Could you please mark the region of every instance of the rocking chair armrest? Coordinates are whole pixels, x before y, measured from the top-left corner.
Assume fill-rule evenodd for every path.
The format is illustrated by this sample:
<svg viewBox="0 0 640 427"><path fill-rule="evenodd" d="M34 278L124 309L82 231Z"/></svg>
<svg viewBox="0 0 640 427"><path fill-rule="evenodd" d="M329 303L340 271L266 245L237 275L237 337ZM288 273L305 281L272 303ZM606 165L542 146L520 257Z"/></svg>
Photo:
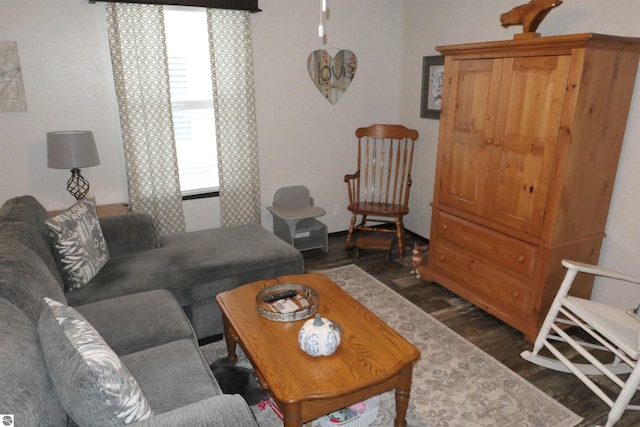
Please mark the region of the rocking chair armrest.
<svg viewBox="0 0 640 427"><path fill-rule="evenodd" d="M569 260L563 259L561 263L564 267L584 273L604 277L615 279L632 283L640 284L640 278L628 275L609 269L590 264Z"/></svg>
<svg viewBox="0 0 640 427"><path fill-rule="evenodd" d="M349 182L347 181L353 180L359 178L360 174L360 172L359 170L352 174L346 174L344 177L344 182Z"/></svg>

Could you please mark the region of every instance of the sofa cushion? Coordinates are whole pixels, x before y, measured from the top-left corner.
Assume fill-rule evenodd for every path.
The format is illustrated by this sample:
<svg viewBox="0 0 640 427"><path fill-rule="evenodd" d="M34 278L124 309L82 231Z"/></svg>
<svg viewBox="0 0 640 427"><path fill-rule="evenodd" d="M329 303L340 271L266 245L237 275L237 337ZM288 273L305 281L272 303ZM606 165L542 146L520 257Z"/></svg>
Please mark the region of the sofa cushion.
<svg viewBox="0 0 640 427"><path fill-rule="evenodd" d="M184 312L171 292L166 290L155 290L112 298L74 307L100 334L114 351L120 356L163 344L172 341L185 338L194 339L195 334Z"/></svg>
<svg viewBox="0 0 640 427"><path fill-rule="evenodd" d="M4 235L0 235L0 297L5 298L23 311L35 326L39 317L43 298L48 297L66 303L66 299L57 281L53 278L43 260L39 257L28 247Z"/></svg>
<svg viewBox="0 0 640 427"><path fill-rule="evenodd" d="M86 285L106 263L109 258L109 252L97 216L95 200L94 196L87 196L62 213L53 218L46 219L45 223L49 230L58 264L62 271L64 279L69 291Z"/></svg>
<svg viewBox="0 0 640 427"><path fill-rule="evenodd" d="M43 232L45 231L43 221L48 218L48 214L46 210L33 196L26 195L10 199L5 202L0 209L0 222L9 222L20 221L37 226L41 227Z"/></svg>
<svg viewBox="0 0 640 427"><path fill-rule="evenodd" d="M154 410L155 415L168 411L223 393L195 341L191 339L183 339L123 356L122 360L136 378Z"/></svg>
<svg viewBox="0 0 640 427"><path fill-rule="evenodd" d="M231 395L227 394L212 397L178 408L174 410L154 415L152 418L136 423L136 427L168 427L185 426L230 427L258 427L255 417L249 407L240 395Z"/></svg>
<svg viewBox="0 0 640 427"><path fill-rule="evenodd" d="M127 213L127 214L107 216L99 218L103 234L109 249L109 253L111 258L156 248L159 246L156 236L153 221L150 215L145 213Z"/></svg>
<svg viewBox="0 0 640 427"><path fill-rule="evenodd" d="M1 363L0 374L0 414L14 414L15 426L67 426L67 416L58 397L54 386L49 376L39 341L37 328L26 316L21 310L9 302L0 298L0 359Z"/></svg>
<svg viewBox="0 0 640 427"><path fill-rule="evenodd" d="M97 331L74 309L46 297L38 325L38 330L46 363L50 374L64 408L79 425L94 426L117 426L148 418L153 415L148 402L136 380L119 358L111 349Z"/></svg>
<svg viewBox="0 0 640 427"><path fill-rule="evenodd" d="M55 259L53 255L49 237L49 231L43 222L49 217L47 212L43 206L32 196L20 196L6 201L0 209L0 236L8 236L20 242L32 250L42 259L61 288L62 290L64 283Z"/></svg>

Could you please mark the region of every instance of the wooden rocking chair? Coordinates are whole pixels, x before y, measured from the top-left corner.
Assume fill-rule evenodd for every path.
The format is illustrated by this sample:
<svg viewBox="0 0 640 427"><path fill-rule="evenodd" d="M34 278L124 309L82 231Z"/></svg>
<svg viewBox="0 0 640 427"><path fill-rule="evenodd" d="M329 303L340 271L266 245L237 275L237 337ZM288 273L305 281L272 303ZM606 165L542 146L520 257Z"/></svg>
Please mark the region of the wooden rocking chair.
<svg viewBox="0 0 640 427"><path fill-rule="evenodd" d="M603 277L629 283L640 284L640 278L632 277L596 266L563 259L562 263L568 270L536 339L532 351L526 351L521 354L524 359L544 367L573 374L580 380L611 408L605 427L611 427L619 420L625 410L640 410L640 406L629 404L640 385L640 316L637 309L616 307L569 295L570 289L578 273ZM589 377L594 375L607 377L620 391L617 397L613 398ZM579 353L580 361L573 361L575 352ZM548 352L549 356L541 354L542 349Z"/></svg>
<svg viewBox="0 0 640 427"><path fill-rule="evenodd" d="M400 256L404 257L405 249L403 216L409 213L409 201L414 144L418 137L418 132L400 125L389 125L378 124L363 128L358 128L355 133L358 139L358 150L357 171L344 177L348 187L349 203L348 209L353 213L344 248L349 249L354 228L363 231L391 232L396 234ZM394 229L367 226L367 222L396 224ZM357 215L362 215L361 222L356 227Z"/></svg>

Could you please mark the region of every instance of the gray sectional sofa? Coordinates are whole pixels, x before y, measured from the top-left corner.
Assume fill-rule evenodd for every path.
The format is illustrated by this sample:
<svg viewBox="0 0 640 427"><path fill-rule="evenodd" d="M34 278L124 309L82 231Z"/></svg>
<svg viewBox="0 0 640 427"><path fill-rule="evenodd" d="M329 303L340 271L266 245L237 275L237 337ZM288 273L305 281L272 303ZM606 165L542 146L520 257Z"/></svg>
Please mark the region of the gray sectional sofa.
<svg viewBox="0 0 640 427"><path fill-rule="evenodd" d="M223 395L198 346L198 339L223 332L221 317L214 297L219 293L248 282L281 275L303 273L303 260L301 254L259 225L220 228L170 237L157 243L150 218L142 213L100 218L100 223L109 251L109 260L84 287L69 292L65 288L44 221L49 217L41 204L30 195L8 200L0 209L0 363L0 413L14 415L16 425L66 426L72 418L88 419L63 408L83 396L66 396L67 390L60 390L60 377L50 372L52 349L63 339L50 340L50 325L43 326L44 297L70 306L96 330L138 383L153 413L151 417L132 425L171 425L256 426L255 421L247 404L239 395ZM102 420L96 418L97 425L119 425Z"/></svg>

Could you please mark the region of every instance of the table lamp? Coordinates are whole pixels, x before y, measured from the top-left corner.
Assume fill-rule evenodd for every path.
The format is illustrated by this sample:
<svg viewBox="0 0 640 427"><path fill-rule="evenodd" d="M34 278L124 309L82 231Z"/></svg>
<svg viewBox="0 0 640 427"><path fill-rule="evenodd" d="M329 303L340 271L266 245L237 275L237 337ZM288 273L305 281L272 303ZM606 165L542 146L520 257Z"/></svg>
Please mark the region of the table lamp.
<svg viewBox="0 0 640 427"><path fill-rule="evenodd" d="M89 189L89 182L80 174L80 168L98 165L100 162L92 131L57 131L47 133L47 145L48 167L59 169L71 169L71 176L67 183L67 189L78 201L87 195Z"/></svg>

